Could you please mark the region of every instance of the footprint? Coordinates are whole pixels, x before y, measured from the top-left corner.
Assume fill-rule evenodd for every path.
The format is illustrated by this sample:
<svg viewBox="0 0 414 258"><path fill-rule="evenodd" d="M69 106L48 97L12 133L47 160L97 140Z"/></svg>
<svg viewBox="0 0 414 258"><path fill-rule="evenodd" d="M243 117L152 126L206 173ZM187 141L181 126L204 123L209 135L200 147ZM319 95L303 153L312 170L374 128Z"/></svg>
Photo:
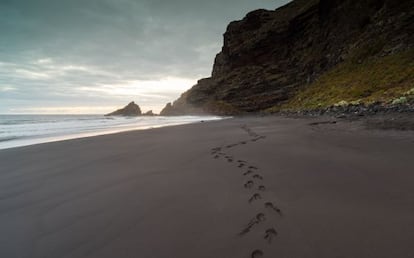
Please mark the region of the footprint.
<svg viewBox="0 0 414 258"><path fill-rule="evenodd" d="M251 255L251 258L259 258L264 257L264 255L263 251L262 251L258 249L256 250L254 250Z"/></svg>
<svg viewBox="0 0 414 258"><path fill-rule="evenodd" d="M256 220L259 222L265 221L266 219L265 215L262 213L260 213L256 215Z"/></svg>
<svg viewBox="0 0 414 258"><path fill-rule="evenodd" d="M246 182L244 185L245 188L250 189L253 187L254 183L254 182L250 180L251 181Z"/></svg>
<svg viewBox="0 0 414 258"><path fill-rule="evenodd" d="M282 211L271 202L266 202L265 204L265 208L274 210L276 212L281 216L282 216Z"/></svg>
<svg viewBox="0 0 414 258"><path fill-rule="evenodd" d="M232 161L233 163L233 159L227 159L227 161L231 163Z"/></svg>
<svg viewBox="0 0 414 258"><path fill-rule="evenodd" d="M257 170L258 168L254 166L250 166L247 168L252 169L253 169Z"/></svg>
<svg viewBox="0 0 414 258"><path fill-rule="evenodd" d="M249 223L239 234L239 236L242 236L250 232L254 225L258 223L259 222L255 221L253 222L249 222Z"/></svg>
<svg viewBox="0 0 414 258"><path fill-rule="evenodd" d="M218 159L220 156L219 155L215 155L214 158L214 159Z"/></svg>
<svg viewBox="0 0 414 258"><path fill-rule="evenodd" d="M246 234L250 232L251 228L252 227L247 227L241 231L238 235L240 236L244 236Z"/></svg>
<svg viewBox="0 0 414 258"><path fill-rule="evenodd" d="M212 150L211 148L211 153L212 155L216 154L221 151L221 148L213 148Z"/></svg>
<svg viewBox="0 0 414 258"><path fill-rule="evenodd" d="M262 213L260 213L256 215L247 225L239 234L241 236L242 236L250 232L254 226L266 220L265 215Z"/></svg>
<svg viewBox="0 0 414 258"><path fill-rule="evenodd" d="M265 234L264 239L268 241L270 244L272 240L272 239L276 237L277 235L277 231L273 228L269 228L271 229L267 229L265 232Z"/></svg>
<svg viewBox="0 0 414 258"><path fill-rule="evenodd" d="M241 163L237 166L240 168L244 167L246 165L243 163Z"/></svg>
<svg viewBox="0 0 414 258"><path fill-rule="evenodd" d="M253 201L262 199L262 196L260 194L256 193L249 199L249 203L252 203Z"/></svg>
<svg viewBox="0 0 414 258"><path fill-rule="evenodd" d="M254 172L250 170L249 170L242 175L246 176L250 174Z"/></svg>
<svg viewBox="0 0 414 258"><path fill-rule="evenodd" d="M260 191L265 191L266 190L265 186L261 185L258 187L259 192Z"/></svg>
<svg viewBox="0 0 414 258"><path fill-rule="evenodd" d="M258 174L256 174L252 177L255 179L263 180L263 177Z"/></svg>
<svg viewBox="0 0 414 258"><path fill-rule="evenodd" d="M252 140L254 141L258 141L262 139L265 139L266 137L267 136L262 136L256 135L254 139Z"/></svg>

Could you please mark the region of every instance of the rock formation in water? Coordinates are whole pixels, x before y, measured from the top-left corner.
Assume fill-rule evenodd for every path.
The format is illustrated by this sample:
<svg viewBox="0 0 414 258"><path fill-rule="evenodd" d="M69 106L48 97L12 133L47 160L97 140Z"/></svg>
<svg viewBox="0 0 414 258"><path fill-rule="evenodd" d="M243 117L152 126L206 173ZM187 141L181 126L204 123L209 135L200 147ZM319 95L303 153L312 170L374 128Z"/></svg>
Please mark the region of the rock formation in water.
<svg viewBox="0 0 414 258"><path fill-rule="evenodd" d="M222 115L256 112L283 108L328 106L340 101L388 101L401 95L414 85L414 43L414 0L296 0L274 11L258 10L249 13L243 20L230 23L224 35L224 44L220 53L216 55L211 77L201 80L172 104L170 103L162 110L161 115L201 114L210 113Z"/></svg>
<svg viewBox="0 0 414 258"><path fill-rule="evenodd" d="M156 116L156 114L154 114L152 110L150 110L142 114L142 116Z"/></svg>
<svg viewBox="0 0 414 258"><path fill-rule="evenodd" d="M121 109L119 109L113 112L106 115L107 116L138 116L142 115L142 113L140 107L132 101L128 105Z"/></svg>

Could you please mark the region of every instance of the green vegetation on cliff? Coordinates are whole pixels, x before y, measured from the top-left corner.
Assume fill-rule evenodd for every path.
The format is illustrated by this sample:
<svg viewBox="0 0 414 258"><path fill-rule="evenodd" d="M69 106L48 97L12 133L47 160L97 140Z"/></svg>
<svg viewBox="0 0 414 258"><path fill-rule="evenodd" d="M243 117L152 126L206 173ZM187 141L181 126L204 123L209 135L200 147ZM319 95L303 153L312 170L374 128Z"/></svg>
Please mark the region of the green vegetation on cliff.
<svg viewBox="0 0 414 258"><path fill-rule="evenodd" d="M374 102L379 102L390 103L397 98L402 96L411 89L414 88L414 50L412 49L397 54L381 57L364 60L360 50L358 54L321 76L312 84L299 90L296 95L285 103L271 108L270 111L308 109L322 108L342 103L361 104L368 104ZM370 56L372 50L369 48Z"/></svg>

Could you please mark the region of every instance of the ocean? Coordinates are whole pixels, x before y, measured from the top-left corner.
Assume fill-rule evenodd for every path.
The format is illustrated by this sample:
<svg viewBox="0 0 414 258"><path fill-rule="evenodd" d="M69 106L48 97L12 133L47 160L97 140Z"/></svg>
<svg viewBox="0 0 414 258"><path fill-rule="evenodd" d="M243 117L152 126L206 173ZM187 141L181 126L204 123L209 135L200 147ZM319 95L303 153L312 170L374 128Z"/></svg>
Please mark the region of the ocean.
<svg viewBox="0 0 414 258"><path fill-rule="evenodd" d="M222 119L222 117L208 116L188 116L166 117L159 116L149 117L108 117L101 115L0 115L0 149L4 149L41 143L72 139L114 133L127 131L153 128L176 125L194 123L204 121L209 121Z"/></svg>

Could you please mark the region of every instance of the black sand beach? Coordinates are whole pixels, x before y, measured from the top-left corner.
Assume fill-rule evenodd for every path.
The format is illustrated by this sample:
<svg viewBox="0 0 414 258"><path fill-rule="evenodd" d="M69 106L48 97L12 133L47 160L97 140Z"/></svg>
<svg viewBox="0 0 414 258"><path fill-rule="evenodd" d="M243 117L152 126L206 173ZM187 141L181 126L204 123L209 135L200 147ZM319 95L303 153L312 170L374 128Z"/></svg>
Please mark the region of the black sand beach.
<svg viewBox="0 0 414 258"><path fill-rule="evenodd" d="M143 258L200 257L246 258L253 257L351 257L355 258L384 257L414 257L414 132L386 131L364 129L360 123L343 122L329 123L329 119L292 119L276 117L236 118L221 121L130 132L37 145L0 151L0 258L27 257L51 258L62 257L139 257Z"/></svg>

